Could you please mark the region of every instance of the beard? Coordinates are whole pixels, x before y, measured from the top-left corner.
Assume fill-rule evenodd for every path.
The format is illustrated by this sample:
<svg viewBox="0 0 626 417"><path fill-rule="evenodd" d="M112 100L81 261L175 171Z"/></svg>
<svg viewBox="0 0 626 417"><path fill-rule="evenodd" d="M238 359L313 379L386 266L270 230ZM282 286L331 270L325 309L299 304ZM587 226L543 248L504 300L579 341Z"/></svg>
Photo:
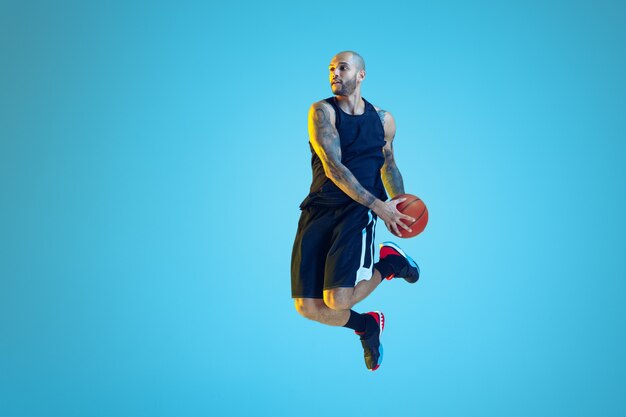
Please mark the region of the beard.
<svg viewBox="0 0 626 417"><path fill-rule="evenodd" d="M331 85L331 89L332 89L334 94L340 96L348 96L354 92L356 88L356 75L353 79L344 81L340 84Z"/></svg>

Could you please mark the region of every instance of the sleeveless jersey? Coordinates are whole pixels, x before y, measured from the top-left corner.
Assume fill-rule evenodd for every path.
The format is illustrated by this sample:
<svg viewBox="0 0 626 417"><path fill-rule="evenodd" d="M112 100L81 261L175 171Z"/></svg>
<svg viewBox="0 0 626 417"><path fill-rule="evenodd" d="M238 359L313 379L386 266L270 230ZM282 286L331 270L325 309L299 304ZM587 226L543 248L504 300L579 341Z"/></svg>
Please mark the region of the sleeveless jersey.
<svg viewBox="0 0 626 417"><path fill-rule="evenodd" d="M385 144L383 126L379 116L372 104L363 99L365 104L364 114L358 115L351 115L341 110L334 96L324 100L334 108L336 116L335 126L339 134L341 150L341 162L356 178L361 185L376 197L384 201L387 197L382 180L380 171L384 163L384 157L382 149ZM322 162L309 142L312 155L311 159L312 173L312 182L309 196L302 202L301 207L311 205L338 206L354 201L333 183L325 174Z"/></svg>

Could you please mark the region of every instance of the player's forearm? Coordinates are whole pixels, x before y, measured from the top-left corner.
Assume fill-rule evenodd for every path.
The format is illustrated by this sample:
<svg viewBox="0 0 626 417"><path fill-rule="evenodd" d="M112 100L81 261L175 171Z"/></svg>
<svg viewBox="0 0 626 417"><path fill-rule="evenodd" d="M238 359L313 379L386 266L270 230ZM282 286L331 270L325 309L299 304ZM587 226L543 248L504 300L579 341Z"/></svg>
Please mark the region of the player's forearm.
<svg viewBox="0 0 626 417"><path fill-rule="evenodd" d="M383 182L386 189L391 198L395 197L397 195L405 193L402 175L399 170L395 163L387 163L381 171Z"/></svg>
<svg viewBox="0 0 626 417"><path fill-rule="evenodd" d="M330 163L325 167L326 175L329 178L345 193L354 200L363 205L369 208L372 208L378 199L361 185L353 174L343 165L339 163L335 164Z"/></svg>

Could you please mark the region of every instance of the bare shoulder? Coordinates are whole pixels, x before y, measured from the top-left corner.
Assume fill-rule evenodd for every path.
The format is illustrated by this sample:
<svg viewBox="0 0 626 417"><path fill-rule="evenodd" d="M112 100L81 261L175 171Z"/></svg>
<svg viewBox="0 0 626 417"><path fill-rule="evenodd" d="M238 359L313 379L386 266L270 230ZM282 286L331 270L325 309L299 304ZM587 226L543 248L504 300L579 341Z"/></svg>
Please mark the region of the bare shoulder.
<svg viewBox="0 0 626 417"><path fill-rule="evenodd" d="M313 121L318 125L328 122L334 125L336 116L333 106L324 100L320 100L312 104L309 111L309 118Z"/></svg>
<svg viewBox="0 0 626 417"><path fill-rule="evenodd" d="M386 110L382 109L377 106L373 105L380 118L382 123L385 127L390 124L394 124L395 126L395 121L393 116L392 113Z"/></svg>
<svg viewBox="0 0 626 417"><path fill-rule="evenodd" d="M395 124L395 120L392 114L388 111L380 108L374 105L374 108L378 114L385 131L385 137L387 138L395 136L395 132L396 128Z"/></svg>

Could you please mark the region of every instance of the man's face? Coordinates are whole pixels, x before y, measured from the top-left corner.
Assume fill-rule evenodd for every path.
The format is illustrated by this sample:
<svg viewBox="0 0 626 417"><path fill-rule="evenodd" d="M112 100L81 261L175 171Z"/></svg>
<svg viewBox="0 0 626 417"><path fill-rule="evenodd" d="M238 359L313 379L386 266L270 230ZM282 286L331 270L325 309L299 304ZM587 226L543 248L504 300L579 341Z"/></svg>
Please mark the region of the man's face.
<svg viewBox="0 0 626 417"><path fill-rule="evenodd" d="M341 54L334 57L329 66L329 79L331 84L331 88L334 95L347 96L351 94L355 91L357 84L357 76L360 76L356 66L352 62L350 55L346 54Z"/></svg>

